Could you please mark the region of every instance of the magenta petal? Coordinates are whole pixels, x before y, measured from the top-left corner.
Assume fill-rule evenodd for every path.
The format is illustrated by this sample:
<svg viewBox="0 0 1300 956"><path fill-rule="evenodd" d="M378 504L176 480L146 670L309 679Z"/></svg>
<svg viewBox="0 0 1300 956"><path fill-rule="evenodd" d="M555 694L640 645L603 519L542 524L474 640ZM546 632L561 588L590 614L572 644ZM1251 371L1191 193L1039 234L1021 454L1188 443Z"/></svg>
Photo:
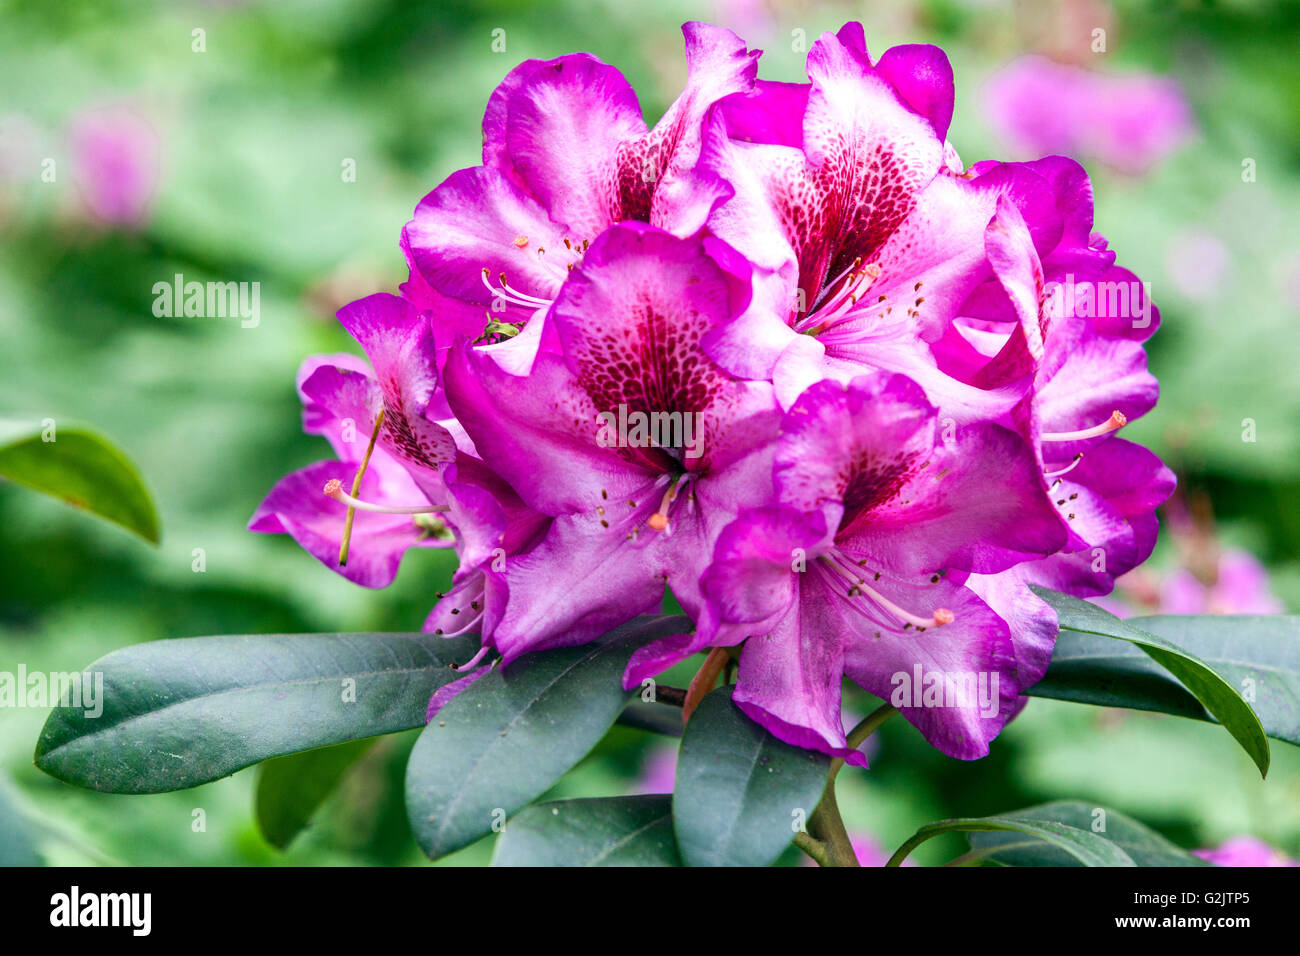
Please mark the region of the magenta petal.
<svg viewBox="0 0 1300 956"><path fill-rule="evenodd" d="M558 517L539 546L509 562L504 575L509 589L509 605L494 632L494 641L506 664L523 653L586 643L640 614L650 613L661 607L664 587L659 550L651 545L639 547L627 540L627 531L621 525L603 529L596 518L581 515Z"/></svg>
<svg viewBox="0 0 1300 956"><path fill-rule="evenodd" d="M699 638L693 632L661 638L639 648L633 653L625 670L623 681L624 688L629 690L642 686L645 681L656 676L674 665L698 652L707 646L707 641Z"/></svg>
<svg viewBox="0 0 1300 956"><path fill-rule="evenodd" d="M1029 589L1016 568L996 575L970 575L965 584L983 599L1008 625L1016 662L1016 686L1021 693L1041 679L1049 666L1059 628L1055 610Z"/></svg>
<svg viewBox="0 0 1300 956"><path fill-rule="evenodd" d="M840 711L843 650L837 628L827 627L826 610L818 605L821 595L817 589L804 589L800 597L768 634L751 636L742 650L733 700L745 713L780 739L797 746L821 751L860 766L866 766L865 754L847 747Z"/></svg>
<svg viewBox="0 0 1300 956"><path fill-rule="evenodd" d="M936 46L924 44L894 46L885 52L874 66L877 72L892 84L905 103L918 113L930 120L937 136L941 141L946 137L953 113L954 101L954 79L951 66L944 52Z"/></svg>
<svg viewBox="0 0 1300 956"><path fill-rule="evenodd" d="M713 562L704 573L702 587L705 596L715 607L719 620L738 623L761 622L785 611L797 591L797 573L818 550L826 546L826 522L820 511L809 515L781 508L747 510L723 531L716 543Z"/></svg>
<svg viewBox="0 0 1300 956"><path fill-rule="evenodd" d="M412 265L433 290L454 299L473 304L503 321L526 321L533 310L519 308L484 285L485 269L488 283L498 290L503 273L512 289L548 301L553 298L565 276L567 228L550 220L543 206L498 170L480 167L455 172L421 201L403 231L402 242Z"/></svg>
<svg viewBox="0 0 1300 956"><path fill-rule="evenodd" d="M411 516L356 512L348 562L343 568L337 564L347 509L344 505L325 495L323 489L328 480L337 479L350 486L356 467L342 462L328 461L308 466L281 479L258 508L249 523L249 530L265 533L288 533L306 550L329 569L362 586L374 588L386 587L394 579L403 554L411 546L436 546L437 542L423 539ZM384 498L380 476L369 470L362 482L361 495L382 502ZM408 499L401 504L419 503Z"/></svg>
<svg viewBox="0 0 1300 956"><path fill-rule="evenodd" d="M614 218L612 214L620 206L619 184L612 175L615 155L623 142L642 136L646 131L636 94L619 71L588 54L573 54L542 63L536 61L505 100L505 150L502 158L556 222L567 224L577 238L594 239Z"/></svg>
<svg viewBox="0 0 1300 956"><path fill-rule="evenodd" d="M430 721L453 699L474 684L477 680L491 672L492 666L480 666L466 675L437 689L431 697L426 711L426 722Z"/></svg>
<svg viewBox="0 0 1300 956"><path fill-rule="evenodd" d="M904 608L943 606L953 612L953 622L919 635L913 630L892 630L883 627L845 645L845 671L852 680L873 694L892 703L939 750L958 759L975 759L987 755L990 741L1000 732L1016 706L1019 688L1015 652L1007 623L970 589L941 580L934 584L907 584L884 577L871 586ZM948 693L948 680L955 689L975 691L970 694Z"/></svg>
<svg viewBox="0 0 1300 956"><path fill-rule="evenodd" d="M879 374L856 378L846 386L826 381L811 387L787 413L774 473L782 502L803 511L817 510L832 501L843 505L843 518L835 540L872 559L873 567L908 574L930 573L948 568L993 572L1059 548L1066 538L1059 519L1043 497L1037 461L1029 447L1013 432L987 423L937 432L937 416L917 385L902 376Z"/></svg>

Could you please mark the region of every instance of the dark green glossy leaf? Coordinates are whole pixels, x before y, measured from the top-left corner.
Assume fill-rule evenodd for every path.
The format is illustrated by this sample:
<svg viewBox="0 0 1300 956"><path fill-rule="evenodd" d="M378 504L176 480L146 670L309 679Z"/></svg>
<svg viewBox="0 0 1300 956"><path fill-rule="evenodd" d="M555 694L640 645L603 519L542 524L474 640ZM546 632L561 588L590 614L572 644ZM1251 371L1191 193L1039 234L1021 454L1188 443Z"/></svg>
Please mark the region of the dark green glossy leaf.
<svg viewBox="0 0 1300 956"><path fill-rule="evenodd" d="M1117 618L1095 605L1042 588L1032 588L1055 609L1062 629L1128 642L1135 645L1178 680L1228 731L1241 745L1258 767L1262 775L1266 775L1270 760L1269 743L1260 719L1230 681L1186 649L1164 638L1140 628L1135 623Z"/></svg>
<svg viewBox="0 0 1300 956"><path fill-rule="evenodd" d="M792 841L798 825L810 817L825 787L830 762L827 756L783 743L743 714L732 701L730 686L709 692L691 718L683 737L677 767L673 809L675 831L684 861L693 866L765 866L771 864Z"/></svg>
<svg viewBox="0 0 1300 956"><path fill-rule="evenodd" d="M1135 618L1132 623L1191 652L1239 690L1256 712L1267 735L1300 746L1300 616L1224 616L1206 615ZM1028 692L1036 696L1166 713L1203 720L1213 719L1197 699L1134 645L1067 630L1061 634L1047 676Z"/></svg>
<svg viewBox="0 0 1300 956"><path fill-rule="evenodd" d="M42 861L37 851L33 840L31 823L19 809L6 782L0 779L0 867L25 867L40 866Z"/></svg>
<svg viewBox="0 0 1300 956"><path fill-rule="evenodd" d="M423 731L412 753L406 783L408 813L418 843L434 859L474 842L543 793L592 749L618 717L634 692L622 689L622 674L633 651L647 641L681 632L684 622L679 617L641 618L590 644L523 655L504 670L492 670L448 702Z"/></svg>
<svg viewBox="0 0 1300 956"><path fill-rule="evenodd" d="M954 832L999 832L1012 834L1017 844L1034 840L1045 842L1085 867L1134 867L1136 863L1120 846L1091 831L1066 824L1056 820L1039 818L1028 812L1016 812L980 818L960 818L941 821L921 827L890 859L887 866L898 866L916 846L938 835Z"/></svg>
<svg viewBox="0 0 1300 956"><path fill-rule="evenodd" d="M4 478L60 499L73 506L101 516L156 544L160 539L159 522L151 497L134 465L118 448L88 428L78 425L59 425L52 430L53 441L44 441L51 433L32 423L3 420L0 424L0 478Z"/></svg>
<svg viewBox="0 0 1300 956"><path fill-rule="evenodd" d="M509 821L496 846L493 858L493 866L681 866L673 833L670 795L656 795L570 800L542 803L529 806Z"/></svg>
<svg viewBox="0 0 1300 956"><path fill-rule="evenodd" d="M346 773L375 743L376 738L366 738L274 758L263 763L259 766L255 803L256 817L260 831L269 843L283 850L309 822L314 813L335 788Z"/></svg>
<svg viewBox="0 0 1300 956"><path fill-rule="evenodd" d="M1210 865L1139 822L1117 811L1077 801L1057 801L1015 812L1020 820L1054 821L1076 829L1094 833L1122 849L1138 867L1180 866L1189 867ZM1017 831L977 831L969 833L973 860L1008 866L1083 866L1075 856L1056 845Z"/></svg>
<svg viewBox="0 0 1300 956"><path fill-rule="evenodd" d="M206 783L268 758L345 741L421 726L432 691L456 676L449 666L473 655L478 639L469 637L449 639L427 634L378 633L374 634L307 634L204 637L144 643L115 651L85 669L103 675L102 715L90 716L83 709L56 707L48 718L37 745L36 762L41 769L69 783L107 792L148 793L182 789Z"/></svg>

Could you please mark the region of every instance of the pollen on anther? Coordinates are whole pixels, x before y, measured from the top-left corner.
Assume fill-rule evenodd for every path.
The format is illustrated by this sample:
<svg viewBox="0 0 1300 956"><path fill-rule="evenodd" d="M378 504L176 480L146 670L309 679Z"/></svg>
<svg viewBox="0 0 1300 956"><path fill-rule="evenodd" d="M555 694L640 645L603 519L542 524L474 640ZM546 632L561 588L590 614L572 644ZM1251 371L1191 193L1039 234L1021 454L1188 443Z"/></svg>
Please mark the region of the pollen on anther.
<svg viewBox="0 0 1300 956"><path fill-rule="evenodd" d="M528 236L520 235L514 238L513 243L515 246L522 249L529 243Z"/></svg>

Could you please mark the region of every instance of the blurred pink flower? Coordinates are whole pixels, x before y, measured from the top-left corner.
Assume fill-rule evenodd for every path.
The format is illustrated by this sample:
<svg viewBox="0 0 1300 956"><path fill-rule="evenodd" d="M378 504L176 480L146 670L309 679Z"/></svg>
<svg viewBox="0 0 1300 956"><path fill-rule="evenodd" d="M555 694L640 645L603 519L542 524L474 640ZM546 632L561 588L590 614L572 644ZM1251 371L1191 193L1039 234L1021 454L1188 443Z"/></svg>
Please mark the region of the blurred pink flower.
<svg viewBox="0 0 1300 956"><path fill-rule="evenodd" d="M753 40L767 35L774 25L773 12L765 0L717 0L715 22Z"/></svg>
<svg viewBox="0 0 1300 956"><path fill-rule="evenodd" d="M1300 861L1289 859L1285 854L1262 841L1250 836L1233 837L1213 849L1193 850L1193 854L1218 866L1227 867L1293 867L1300 866Z"/></svg>
<svg viewBox="0 0 1300 956"><path fill-rule="evenodd" d="M1259 561L1247 552L1237 549L1224 549L1218 553L1214 583L1208 585L1185 565L1159 576L1150 568L1138 569L1117 579L1115 593L1090 600L1118 617L1153 614L1275 614L1285 612L1285 606L1271 593L1268 572Z"/></svg>
<svg viewBox="0 0 1300 956"><path fill-rule="evenodd" d="M674 792L676 766L678 753L677 744L658 744L650 751L645 760L641 774L634 783L631 794L665 794Z"/></svg>
<svg viewBox="0 0 1300 956"><path fill-rule="evenodd" d="M1274 614L1283 612L1284 606L1270 593L1268 573L1256 558L1244 551L1228 548L1219 557L1216 581L1210 587L1203 583L1188 569L1181 568L1166 576L1160 588L1161 612L1171 614Z"/></svg>
<svg viewBox="0 0 1300 956"><path fill-rule="evenodd" d="M112 107L85 112L73 121L69 131L74 175L83 203L92 216L110 225L136 227L145 221L159 175L159 137L150 123L128 107Z"/></svg>
<svg viewBox="0 0 1300 956"><path fill-rule="evenodd" d="M991 77L984 94L991 121L1013 148L1031 156L1056 153L1089 156L1129 174L1141 174L1170 154L1192 136L1195 122L1179 85L1171 78L1147 74L1114 76L1056 62L1039 56L1025 56L1011 62Z"/></svg>

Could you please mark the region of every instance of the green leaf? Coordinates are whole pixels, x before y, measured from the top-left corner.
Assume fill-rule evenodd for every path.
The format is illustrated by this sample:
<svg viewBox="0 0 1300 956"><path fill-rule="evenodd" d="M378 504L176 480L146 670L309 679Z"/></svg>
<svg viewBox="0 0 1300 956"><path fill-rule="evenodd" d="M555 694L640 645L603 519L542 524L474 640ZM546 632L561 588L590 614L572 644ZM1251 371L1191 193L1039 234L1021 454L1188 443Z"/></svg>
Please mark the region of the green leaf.
<svg viewBox="0 0 1300 956"><path fill-rule="evenodd" d="M102 674L102 715L71 707L56 707L46 722L36 748L36 765L61 780L95 790L124 793L150 793L189 788L211 781L271 757L420 726L433 691L456 676L449 665L467 660L477 648L477 637L445 638L427 634L376 633L372 634L307 634L204 637L144 643L115 651L86 668L86 674Z"/></svg>
<svg viewBox="0 0 1300 956"><path fill-rule="evenodd" d="M1043 841L1058 849L1081 865L1093 867L1134 867L1136 863L1120 846L1089 830L1071 826L1056 820L1038 818L1027 812L1016 812L981 818L960 818L941 821L921 827L888 861L887 866L899 866L916 846L935 836L952 832L1007 832L1020 837Z"/></svg>
<svg viewBox="0 0 1300 956"><path fill-rule="evenodd" d="M470 844L543 793L594 747L620 715L633 692L622 689L622 674L633 651L647 641L680 633L685 623L678 617L639 618L591 644L523 655L503 670L492 670L449 701L426 727L415 746L408 767L406 785L408 811L413 832L425 853L435 859Z"/></svg>
<svg viewBox="0 0 1300 956"><path fill-rule="evenodd" d="M1267 735L1300 746L1300 616L1228 616L1206 615L1135 618L1131 623L1187 649L1240 691L1256 712ZM1203 720L1213 719L1200 702L1137 647L1086 634L1063 631L1044 680L1027 692L1037 696L1108 706L1159 712Z"/></svg>
<svg viewBox="0 0 1300 956"><path fill-rule="evenodd" d="M536 804L528 807L510 820L497 843L492 862L492 866L681 866L673 833L670 795L656 795L568 800Z"/></svg>
<svg viewBox="0 0 1300 956"><path fill-rule="evenodd" d="M1120 848L1140 867L1192 867L1209 865L1143 824L1117 811L1078 801L1057 801L1018 811L1013 815L1018 819L1057 823L1096 834ZM1009 866L1081 866L1077 857L1053 844L1018 832L989 830L970 832L971 857L987 863Z"/></svg>
<svg viewBox="0 0 1300 956"><path fill-rule="evenodd" d="M60 425L52 431L54 441L45 441L42 428L23 422L0 419L0 476L52 496L118 524L156 545L160 539L159 520L150 496L136 468L122 452L100 435L81 425Z"/></svg>
<svg viewBox="0 0 1300 956"><path fill-rule="evenodd" d="M255 803L258 826L266 841L283 850L309 822L312 816L348 771L373 745L377 738L371 737L274 758L263 763L259 766Z"/></svg>
<svg viewBox="0 0 1300 956"><path fill-rule="evenodd" d="M1258 767L1262 776L1266 776L1270 761L1269 743L1259 717L1230 682L1193 654L1168 640L1137 627L1135 623L1119 619L1093 604L1032 585L1033 591L1055 608L1062 629L1130 642L1138 647L1179 681L1209 713L1215 717L1241 745Z"/></svg>
<svg viewBox="0 0 1300 956"><path fill-rule="evenodd" d="M7 780L0 779L0 867L34 867L42 864L33 839L31 823L19 808Z"/></svg>
<svg viewBox="0 0 1300 956"><path fill-rule="evenodd" d="M796 831L794 825L812 815L826 784L830 761L826 755L785 744L749 718L731 700L732 687L722 687L708 693L695 712L684 733L677 766L673 810L675 833L683 857L690 866L765 866L771 864L790 843Z"/></svg>

